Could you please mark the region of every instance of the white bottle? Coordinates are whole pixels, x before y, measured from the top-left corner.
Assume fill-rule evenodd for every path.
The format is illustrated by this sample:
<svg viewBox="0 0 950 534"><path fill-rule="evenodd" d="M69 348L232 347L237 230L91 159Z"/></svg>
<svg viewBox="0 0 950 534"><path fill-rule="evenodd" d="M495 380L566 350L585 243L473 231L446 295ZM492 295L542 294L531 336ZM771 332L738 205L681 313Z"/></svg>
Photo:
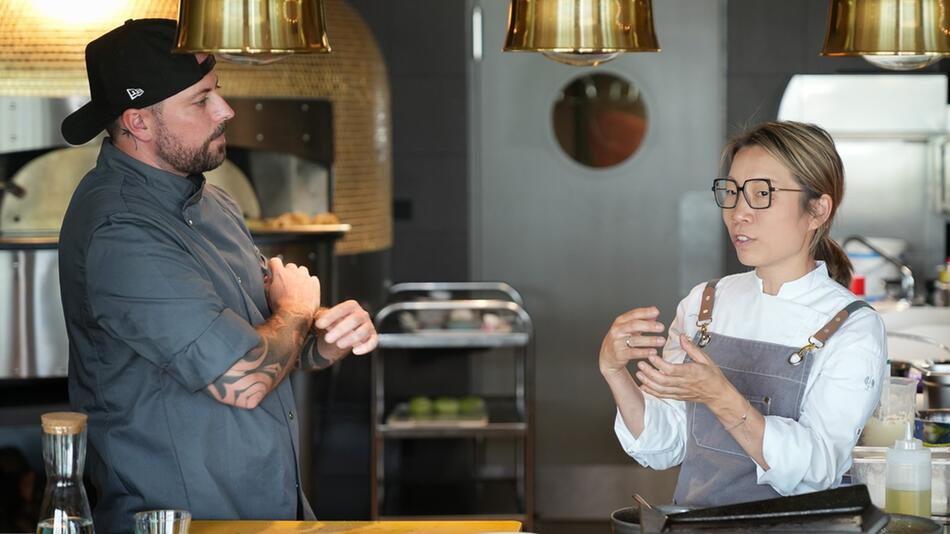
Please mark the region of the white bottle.
<svg viewBox="0 0 950 534"><path fill-rule="evenodd" d="M913 438L913 422L908 422L905 432L905 437L896 441L893 446L886 451L885 512L927 517L931 516L931 451L923 446L920 440Z"/></svg>

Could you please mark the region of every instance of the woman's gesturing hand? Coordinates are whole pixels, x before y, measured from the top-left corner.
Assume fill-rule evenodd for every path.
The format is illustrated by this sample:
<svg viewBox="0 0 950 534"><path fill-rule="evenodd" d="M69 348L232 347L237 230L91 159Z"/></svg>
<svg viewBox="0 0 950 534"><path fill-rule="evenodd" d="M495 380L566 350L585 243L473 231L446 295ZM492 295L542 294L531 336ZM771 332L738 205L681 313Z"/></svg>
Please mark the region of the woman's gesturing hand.
<svg viewBox="0 0 950 534"><path fill-rule="evenodd" d="M642 359L658 355L658 351L666 342L666 338L658 334L664 331L664 326L656 320L660 311L655 307L645 307L633 309L617 317L611 326L602 343L599 358L599 365L602 374L611 374L625 369L628 362L637 359Z"/></svg>
<svg viewBox="0 0 950 534"><path fill-rule="evenodd" d="M679 342L693 362L678 364L669 363L656 356L649 357L649 362L639 362L636 376L641 383L641 390L656 397L709 404L723 397L723 392L728 390L730 384L714 361L707 356L700 348L691 342L687 336L680 334Z"/></svg>

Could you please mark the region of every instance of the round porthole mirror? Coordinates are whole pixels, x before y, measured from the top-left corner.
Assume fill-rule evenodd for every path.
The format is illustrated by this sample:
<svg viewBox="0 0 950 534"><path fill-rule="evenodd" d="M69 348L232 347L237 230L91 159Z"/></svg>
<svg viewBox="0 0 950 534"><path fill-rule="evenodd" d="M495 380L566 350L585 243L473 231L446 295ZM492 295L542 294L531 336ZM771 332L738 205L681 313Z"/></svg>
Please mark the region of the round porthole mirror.
<svg viewBox="0 0 950 534"><path fill-rule="evenodd" d="M628 81L616 75L608 73L595 73L576 78L564 87L554 105L552 115L555 136L560 146L569 157L583 165L595 168L605 168L619 164L631 157L643 143L648 125L647 110L639 89Z"/></svg>

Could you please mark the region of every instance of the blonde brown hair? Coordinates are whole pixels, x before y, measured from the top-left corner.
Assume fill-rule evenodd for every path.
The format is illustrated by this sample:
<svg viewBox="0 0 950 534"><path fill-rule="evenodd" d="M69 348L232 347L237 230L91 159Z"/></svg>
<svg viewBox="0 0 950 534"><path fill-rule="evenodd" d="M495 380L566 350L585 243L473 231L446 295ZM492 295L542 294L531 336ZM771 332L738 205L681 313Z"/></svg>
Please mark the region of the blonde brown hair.
<svg viewBox="0 0 950 534"><path fill-rule="evenodd" d="M762 123L732 138L723 149L720 163L725 177L735 156L743 147L757 146L763 149L790 171L795 180L806 191L802 196L802 210L814 214L814 201L827 193L832 199L831 210L825 223L816 231L811 243L810 254L814 259L825 261L830 276L845 287L849 287L852 275L852 265L844 251L829 235L834 216L843 199L844 191L844 175L843 164L830 135L823 129L813 124L790 121Z"/></svg>

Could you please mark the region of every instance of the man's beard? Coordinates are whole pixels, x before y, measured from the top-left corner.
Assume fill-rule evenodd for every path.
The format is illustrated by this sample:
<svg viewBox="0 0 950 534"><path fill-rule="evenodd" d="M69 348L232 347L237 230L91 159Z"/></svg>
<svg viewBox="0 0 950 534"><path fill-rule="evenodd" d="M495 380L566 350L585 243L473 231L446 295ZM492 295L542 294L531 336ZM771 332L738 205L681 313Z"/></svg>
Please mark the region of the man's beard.
<svg viewBox="0 0 950 534"><path fill-rule="evenodd" d="M198 174L215 169L223 163L226 153L224 144L214 150L210 149L210 143L224 133L227 123L222 123L216 130L202 145L192 148L187 147L181 144L179 138L174 136L167 130L163 121L160 118L157 122L157 141L156 145L157 155L174 169L187 175Z"/></svg>

